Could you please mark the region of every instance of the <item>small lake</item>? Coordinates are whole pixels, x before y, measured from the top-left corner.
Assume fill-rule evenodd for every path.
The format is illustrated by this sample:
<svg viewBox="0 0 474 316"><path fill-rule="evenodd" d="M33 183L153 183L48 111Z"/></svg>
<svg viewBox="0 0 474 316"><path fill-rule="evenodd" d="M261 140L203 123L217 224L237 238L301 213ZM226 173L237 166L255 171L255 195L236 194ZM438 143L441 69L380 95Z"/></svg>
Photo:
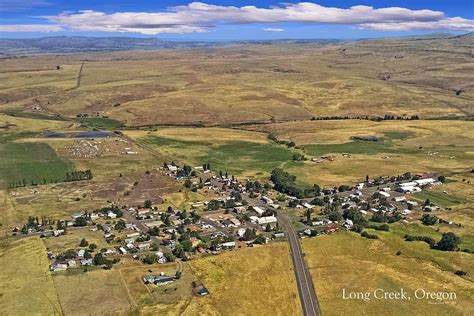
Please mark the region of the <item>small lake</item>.
<svg viewBox="0 0 474 316"><path fill-rule="evenodd" d="M52 138L106 138L113 137L117 136L115 134L111 132L91 131L86 131L88 132L68 133L44 133L38 136L41 136L39 137Z"/></svg>

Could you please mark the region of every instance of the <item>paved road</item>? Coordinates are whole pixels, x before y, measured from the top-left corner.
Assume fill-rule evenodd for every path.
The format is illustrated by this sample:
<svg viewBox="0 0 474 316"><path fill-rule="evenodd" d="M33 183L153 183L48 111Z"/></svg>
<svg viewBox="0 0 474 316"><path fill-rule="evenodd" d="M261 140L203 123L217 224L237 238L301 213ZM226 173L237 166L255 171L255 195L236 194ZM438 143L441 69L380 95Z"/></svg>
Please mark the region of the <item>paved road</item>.
<svg viewBox="0 0 474 316"><path fill-rule="evenodd" d="M292 259L302 308L305 316L317 316L321 315L319 304L311 276L306 264L299 238L288 216L281 211L275 210L277 214L277 218L280 224L282 225L290 245L290 252ZM258 206L262 208L268 208L268 204L265 203L258 199L253 199L246 195L246 200L253 206Z"/></svg>
<svg viewBox="0 0 474 316"><path fill-rule="evenodd" d="M277 212L277 218L284 228L290 245L290 249L294 267L302 308L305 316L321 315L319 304L314 287L311 276L305 261L300 241L288 217L281 212Z"/></svg>

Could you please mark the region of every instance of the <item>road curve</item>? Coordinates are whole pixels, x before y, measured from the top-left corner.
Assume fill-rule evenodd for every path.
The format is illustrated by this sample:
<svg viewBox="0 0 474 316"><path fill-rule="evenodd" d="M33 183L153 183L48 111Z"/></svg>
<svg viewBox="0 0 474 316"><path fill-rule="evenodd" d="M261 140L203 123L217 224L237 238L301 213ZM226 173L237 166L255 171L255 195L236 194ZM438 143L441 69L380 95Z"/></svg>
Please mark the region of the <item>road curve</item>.
<svg viewBox="0 0 474 316"><path fill-rule="evenodd" d="M300 298L303 311L305 316L317 316L321 315L319 304L311 276L305 261L300 241L288 217L280 212L277 212L277 218L284 228L290 245L290 249Z"/></svg>

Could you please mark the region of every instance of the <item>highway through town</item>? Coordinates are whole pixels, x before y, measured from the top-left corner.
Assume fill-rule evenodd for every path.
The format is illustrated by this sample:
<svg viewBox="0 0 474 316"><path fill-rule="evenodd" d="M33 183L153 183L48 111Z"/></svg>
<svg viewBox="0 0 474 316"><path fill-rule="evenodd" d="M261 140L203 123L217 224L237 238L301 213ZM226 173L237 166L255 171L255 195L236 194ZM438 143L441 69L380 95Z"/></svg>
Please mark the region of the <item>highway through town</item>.
<svg viewBox="0 0 474 316"><path fill-rule="evenodd" d="M281 212L277 212L277 218L284 228L290 247L291 254L301 303L303 310L305 316L321 315L319 304L311 276L305 261L300 241L288 217Z"/></svg>

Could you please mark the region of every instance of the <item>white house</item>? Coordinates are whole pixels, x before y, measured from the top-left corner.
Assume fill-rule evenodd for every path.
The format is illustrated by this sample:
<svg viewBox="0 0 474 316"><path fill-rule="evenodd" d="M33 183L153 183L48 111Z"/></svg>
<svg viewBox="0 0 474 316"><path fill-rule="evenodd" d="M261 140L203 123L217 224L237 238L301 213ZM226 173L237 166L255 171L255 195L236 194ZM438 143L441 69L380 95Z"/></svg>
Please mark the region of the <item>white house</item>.
<svg viewBox="0 0 474 316"><path fill-rule="evenodd" d="M262 209L262 208L255 206L254 205L253 210L260 216L262 216L265 211L265 210Z"/></svg>
<svg viewBox="0 0 474 316"><path fill-rule="evenodd" d="M277 218L274 216L265 216L267 217L263 217L257 218L257 223L260 225L264 224L273 223L277 222Z"/></svg>
<svg viewBox="0 0 474 316"><path fill-rule="evenodd" d="M415 182L419 185L422 186L432 184L435 182L436 182L436 180L432 178L424 178L426 179L421 179L413 181Z"/></svg>

